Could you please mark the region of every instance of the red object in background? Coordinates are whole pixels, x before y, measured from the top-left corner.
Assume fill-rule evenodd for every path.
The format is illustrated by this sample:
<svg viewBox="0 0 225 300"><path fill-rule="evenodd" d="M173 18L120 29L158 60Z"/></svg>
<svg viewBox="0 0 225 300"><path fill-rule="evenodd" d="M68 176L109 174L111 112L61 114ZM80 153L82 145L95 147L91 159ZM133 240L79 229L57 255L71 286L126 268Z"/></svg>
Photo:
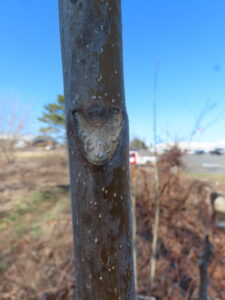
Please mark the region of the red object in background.
<svg viewBox="0 0 225 300"><path fill-rule="evenodd" d="M133 165L137 163L136 158L136 154L135 153L131 153L129 156L130 164Z"/></svg>

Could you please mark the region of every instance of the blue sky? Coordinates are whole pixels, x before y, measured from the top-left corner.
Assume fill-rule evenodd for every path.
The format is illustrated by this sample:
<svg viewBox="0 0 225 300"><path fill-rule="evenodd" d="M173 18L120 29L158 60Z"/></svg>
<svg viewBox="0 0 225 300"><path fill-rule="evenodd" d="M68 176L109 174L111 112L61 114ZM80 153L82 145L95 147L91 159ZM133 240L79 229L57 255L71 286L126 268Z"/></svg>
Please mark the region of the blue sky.
<svg viewBox="0 0 225 300"><path fill-rule="evenodd" d="M130 137L138 136L148 143L152 142L152 127L153 77L159 64L156 96L158 108L157 118L158 122L158 134L163 141L171 139L188 140L195 122L195 116L199 115L206 103L216 103L216 107L207 113L201 125L201 132L195 136L195 141L215 141L225 139L225 20L224 16L225 8L225 0L138 0L122 0L123 14L123 33L126 100L130 123ZM0 116L5 109L9 114L13 102L20 106L20 113L24 111L27 115L27 132L37 132L39 125L36 118L42 114L44 104L55 101L57 94L63 93L60 46L59 39L57 0L13 0L13 2L2 0L0 6ZM6 109L9 102L10 108Z"/></svg>

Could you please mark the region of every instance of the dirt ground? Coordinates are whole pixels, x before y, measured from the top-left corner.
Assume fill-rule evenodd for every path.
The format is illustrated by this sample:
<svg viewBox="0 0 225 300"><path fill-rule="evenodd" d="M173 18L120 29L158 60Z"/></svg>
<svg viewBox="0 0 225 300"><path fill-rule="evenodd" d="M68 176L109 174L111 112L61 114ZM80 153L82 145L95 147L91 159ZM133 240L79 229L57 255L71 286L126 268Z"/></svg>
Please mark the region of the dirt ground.
<svg viewBox="0 0 225 300"><path fill-rule="evenodd" d="M65 152L48 151L37 154L19 154L14 164L6 164L0 161L0 299L9 300L53 299L72 300L76 286L74 281L71 221L67 161ZM203 251L205 235L208 235L214 247L214 257L209 269L209 300L225 300L225 236L223 232L212 226L208 201L209 190L218 190L225 193L225 184L221 181L215 185L213 180L207 181L204 177L204 182L192 178L182 170L179 160L175 156L164 159L160 166L160 180L161 202L159 236L157 252L157 269L155 283L150 289L149 280L151 247L155 206L154 197L153 167L135 167L131 169L132 198L135 202L137 226L136 242L137 246L137 253L138 295L151 296L158 300L196 299L199 285L199 272L198 268L199 256Z"/></svg>

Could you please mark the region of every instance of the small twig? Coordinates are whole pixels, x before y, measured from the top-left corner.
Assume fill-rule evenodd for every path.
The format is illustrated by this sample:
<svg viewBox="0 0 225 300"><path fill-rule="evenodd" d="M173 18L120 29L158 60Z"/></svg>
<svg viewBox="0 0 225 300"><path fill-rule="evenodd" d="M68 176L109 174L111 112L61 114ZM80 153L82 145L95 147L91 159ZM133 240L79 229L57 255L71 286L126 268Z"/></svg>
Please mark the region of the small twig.
<svg viewBox="0 0 225 300"><path fill-rule="evenodd" d="M207 292L208 284L208 268L212 260L213 252L213 246L210 241L208 236L205 237L205 242L204 251L200 258L199 264L200 278L200 283L198 300L207 300L208 298Z"/></svg>
<svg viewBox="0 0 225 300"><path fill-rule="evenodd" d="M154 80L153 102L153 122L154 146L154 154L156 159L154 173L154 183L155 209L155 217L153 227L153 232L152 248L150 260L150 286L153 287L155 278L156 276L156 263L158 235L160 218L160 196L159 177L158 160L157 139L157 103L156 99L157 83L159 64L157 64Z"/></svg>

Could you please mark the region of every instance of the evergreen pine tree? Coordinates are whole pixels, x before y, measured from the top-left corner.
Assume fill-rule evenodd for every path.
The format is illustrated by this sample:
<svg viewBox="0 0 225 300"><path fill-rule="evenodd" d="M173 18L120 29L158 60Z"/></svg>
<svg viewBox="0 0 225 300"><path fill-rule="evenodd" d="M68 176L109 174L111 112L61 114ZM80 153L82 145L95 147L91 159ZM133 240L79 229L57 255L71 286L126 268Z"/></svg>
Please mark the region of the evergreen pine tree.
<svg viewBox="0 0 225 300"><path fill-rule="evenodd" d="M44 106L44 112L42 117L38 118L38 120L46 124L46 126L45 127L41 127L40 130L42 133L46 133L57 136L59 138L64 138L65 136L65 109L64 96L62 95L58 95L56 103L51 103L47 105Z"/></svg>

